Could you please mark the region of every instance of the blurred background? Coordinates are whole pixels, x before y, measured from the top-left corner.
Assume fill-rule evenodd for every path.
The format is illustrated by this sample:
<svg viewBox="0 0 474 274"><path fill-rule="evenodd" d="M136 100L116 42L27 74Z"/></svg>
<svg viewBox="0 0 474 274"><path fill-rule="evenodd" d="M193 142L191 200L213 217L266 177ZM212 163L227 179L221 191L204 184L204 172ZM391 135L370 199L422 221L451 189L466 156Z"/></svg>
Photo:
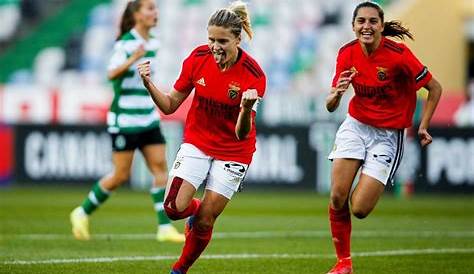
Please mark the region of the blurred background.
<svg viewBox="0 0 474 274"><path fill-rule="evenodd" d="M127 1L121 0L0 0L0 273L168 273L170 265L182 249L179 244L155 242L156 223L151 201L147 194L151 179L140 153L136 154L130 183L120 188L92 219L92 241L82 242L73 239L68 217L71 210L83 200L93 183L111 169L111 141L106 129L106 115L113 96L112 87L106 78L106 68L118 30L118 21ZM244 42L242 46L255 57L267 74L267 92L258 112L257 149L242 192L237 194L218 221L211 245L192 269L192 273L283 273L325 273L335 261L327 214L330 166L327 156L332 147L336 130L344 118L352 91L348 92L338 110L330 114L325 109L325 97L329 91L338 48L355 38L351 28L352 12L358 0L248 0L255 35L253 40ZM358 273L379 274L382 268L387 273L471 273L474 268L474 26L474 0L378 0L385 10L386 20L400 19L415 35L415 41L405 41L441 83L444 90L430 130L435 141L425 149L421 149L415 135L427 94L426 90L420 90L413 128L408 130L403 161L398 171L395 185L387 185L387 192L369 218L363 220L353 219L352 255ZM160 20L154 32L161 42L157 64L159 86L168 91L180 72L182 62L195 46L207 43L207 21L212 12L229 4L229 0L159 0ZM167 140L168 165L172 163L182 139L183 126L190 98L174 115L163 116L162 128ZM183 224L180 220L176 225L182 232Z"/></svg>
<svg viewBox="0 0 474 274"><path fill-rule="evenodd" d="M111 168L110 139L105 129L105 118L112 96L112 88L106 77L106 67L118 30L118 22L126 0L0 0L0 187L58 184L66 186L79 185L88 187ZM329 90L338 48L354 38L350 22L353 10L358 1L336 0L257 0L248 2L255 34L254 40L243 42L243 47L255 57L267 74L268 88L258 116L259 128L257 150L247 177L246 187L249 191L257 188L297 189L328 193L330 162L326 158L332 146L336 129L345 116L349 96L345 96L343 104L335 113L330 114L325 109L324 99ZM414 33L415 41L405 41L443 85L444 93L432 123L433 145L421 150L414 135L415 130L409 130L404 161L398 172L397 183L388 189L403 197L425 192L452 193L474 193L474 4L472 0L378 0L385 10L386 20L399 19ZM182 61L193 48L207 41L206 21L214 10L229 5L227 0L159 0L160 23L154 31L161 41L158 57L159 85L167 91L179 74ZM177 113L163 117L164 130L168 143L168 160L171 164L181 141L183 123L189 105L189 100ZM147 189L151 181L141 158L137 154L130 183L133 189ZM419 121L427 91L421 90L414 123Z"/></svg>

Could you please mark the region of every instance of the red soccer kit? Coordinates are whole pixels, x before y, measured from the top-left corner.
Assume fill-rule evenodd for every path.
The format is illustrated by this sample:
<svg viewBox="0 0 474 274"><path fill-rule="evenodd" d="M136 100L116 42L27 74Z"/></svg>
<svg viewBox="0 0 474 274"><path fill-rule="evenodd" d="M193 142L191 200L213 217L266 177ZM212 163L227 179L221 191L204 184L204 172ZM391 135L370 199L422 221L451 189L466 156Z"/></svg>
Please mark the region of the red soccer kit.
<svg viewBox="0 0 474 274"><path fill-rule="evenodd" d="M336 87L337 81L341 72L347 70L358 71L351 83L356 94L349 103L349 114L359 121L372 126L382 128L402 129L411 126L413 114L416 106L416 91L428 83L432 76L426 67L417 59L406 45L383 37L379 46L368 58L363 52L361 45L357 39L340 48L338 55L335 74L331 86Z"/></svg>
<svg viewBox="0 0 474 274"><path fill-rule="evenodd" d="M174 86L178 92L189 93L194 89L195 93L191 107L187 115L184 132L184 142L193 144L209 156L221 160L250 164L255 148L256 139L255 118L256 113L252 110L252 127L246 139L238 141L235 132L235 127L239 113L242 93L250 89L256 89L260 98L264 96L266 85L266 76L256 61L240 48L239 59L228 71L221 71L215 61L208 46L204 45L198 47L184 60L181 73Z"/></svg>

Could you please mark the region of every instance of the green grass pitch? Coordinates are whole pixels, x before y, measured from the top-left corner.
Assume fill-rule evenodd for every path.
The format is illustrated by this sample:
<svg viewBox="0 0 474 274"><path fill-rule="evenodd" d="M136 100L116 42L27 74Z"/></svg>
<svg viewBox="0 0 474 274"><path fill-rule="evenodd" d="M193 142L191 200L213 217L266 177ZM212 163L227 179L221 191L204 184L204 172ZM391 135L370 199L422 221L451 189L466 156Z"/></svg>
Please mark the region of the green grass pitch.
<svg viewBox="0 0 474 274"><path fill-rule="evenodd" d="M146 193L129 191L126 187L119 189L91 218L92 241L80 242L73 239L70 233L69 212L82 201L88 191L87 187L49 187L19 187L0 189L0 273L169 273L169 268L182 249L180 244L160 243L154 240L156 225L150 196ZM335 261L334 253L328 228L327 207L328 197L308 192L262 192L245 191L236 195L215 225L214 237L204 254L188 273L325 273ZM474 273L474 200L472 195L454 196L416 196L410 199L398 199L385 194L375 210L366 220L353 219L352 251L355 273ZM175 224L181 231L184 223L180 221Z"/></svg>

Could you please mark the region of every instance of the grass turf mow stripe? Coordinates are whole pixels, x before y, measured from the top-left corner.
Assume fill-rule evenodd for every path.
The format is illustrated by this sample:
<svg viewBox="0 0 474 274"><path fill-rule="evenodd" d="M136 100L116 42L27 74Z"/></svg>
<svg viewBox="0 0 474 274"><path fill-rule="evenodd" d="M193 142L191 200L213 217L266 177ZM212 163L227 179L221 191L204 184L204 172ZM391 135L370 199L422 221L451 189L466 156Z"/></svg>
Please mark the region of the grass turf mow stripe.
<svg viewBox="0 0 474 274"><path fill-rule="evenodd" d="M67 259L59 259L37 260L28 261L22 260L5 261L1 264L8 265L24 265L47 264L66 264L89 263L105 263L121 261L153 261L172 260L177 259L178 256L127 256L125 257L109 257L89 258ZM351 257L371 257L394 256L416 255L437 254L458 254L463 253L465 254L474 253L474 248L444 248L440 249L418 249L396 250L390 250L367 252L353 252ZM215 259L219 260L236 259L260 259L264 258L277 259L302 259L325 258L333 258L335 254L289 254L285 253L283 254L225 254L205 255L199 258L202 260L210 260Z"/></svg>
<svg viewBox="0 0 474 274"><path fill-rule="evenodd" d="M461 238L470 238L474 237L474 231L399 231L375 231L368 230L364 231L354 231L352 237L369 238L386 237L399 238L422 237L438 237ZM266 231L244 232L217 232L213 234L213 239L241 239L264 238L298 237L327 237L331 235L328 230L316 230L314 231ZM59 240L72 239L72 234L11 234L2 236L5 237L26 240ZM151 234L93 234L92 237L97 240L108 240L112 239L121 240L143 240L154 239L157 235L149 233Z"/></svg>

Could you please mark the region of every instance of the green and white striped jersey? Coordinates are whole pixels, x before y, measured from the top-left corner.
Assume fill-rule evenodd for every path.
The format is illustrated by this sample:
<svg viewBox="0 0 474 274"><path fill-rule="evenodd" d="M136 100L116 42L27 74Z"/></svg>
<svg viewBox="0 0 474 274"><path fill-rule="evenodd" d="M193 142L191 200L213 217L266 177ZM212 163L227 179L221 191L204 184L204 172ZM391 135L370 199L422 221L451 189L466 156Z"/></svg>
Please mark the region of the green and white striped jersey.
<svg viewBox="0 0 474 274"><path fill-rule="evenodd" d="M135 133L147 130L153 128L159 127L160 116L153 101L144 86L137 70L137 64L154 59L159 46L159 42L156 38L152 37L147 41L134 29L129 32L124 34L114 45L114 51L109 63L108 70L112 70L122 65L141 45L145 46L146 54L138 60L120 77L112 80L114 93L114 97L108 113L107 119L108 131L111 133ZM153 75L153 67L152 69L152 77Z"/></svg>

